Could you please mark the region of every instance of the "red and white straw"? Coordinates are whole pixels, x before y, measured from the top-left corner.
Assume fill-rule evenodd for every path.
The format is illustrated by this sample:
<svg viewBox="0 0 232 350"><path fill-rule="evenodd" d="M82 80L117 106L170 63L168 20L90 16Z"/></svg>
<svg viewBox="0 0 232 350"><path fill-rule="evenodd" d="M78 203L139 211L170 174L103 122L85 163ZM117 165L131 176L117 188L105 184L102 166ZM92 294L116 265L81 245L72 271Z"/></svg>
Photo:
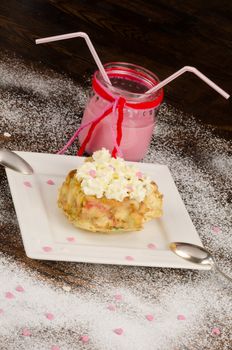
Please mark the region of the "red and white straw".
<svg viewBox="0 0 232 350"><path fill-rule="evenodd" d="M41 44L46 43L63 40L72 39L78 37L84 38L89 49L94 59L96 64L104 79L108 84L112 85L110 80L103 66L95 49L89 37L86 33L82 32L77 32L73 33L67 34L42 38L35 41L37 45L38 44Z"/></svg>
<svg viewBox="0 0 232 350"><path fill-rule="evenodd" d="M231 96L227 93L217 85L211 80L205 76L205 75L195 68L190 66L185 66L179 70L175 73L168 77L152 88L145 93L148 94L149 94L154 92L165 86L167 84L178 77L179 76L186 72L190 72L196 75L212 88L220 94L225 98L227 99Z"/></svg>
<svg viewBox="0 0 232 350"><path fill-rule="evenodd" d="M67 34L48 37L36 40L36 44L40 44L57 41L75 38L78 37L84 38L89 49L94 59L96 64L104 79L108 84L112 85L112 84L104 68L94 47L89 37L86 33L82 32L71 33ZM231 96L230 95L213 82L197 69L194 67L189 66L185 66L179 70L146 92L146 94L152 93L160 89L166 85L170 82L186 72L190 72L196 75L212 88L220 94L227 99Z"/></svg>

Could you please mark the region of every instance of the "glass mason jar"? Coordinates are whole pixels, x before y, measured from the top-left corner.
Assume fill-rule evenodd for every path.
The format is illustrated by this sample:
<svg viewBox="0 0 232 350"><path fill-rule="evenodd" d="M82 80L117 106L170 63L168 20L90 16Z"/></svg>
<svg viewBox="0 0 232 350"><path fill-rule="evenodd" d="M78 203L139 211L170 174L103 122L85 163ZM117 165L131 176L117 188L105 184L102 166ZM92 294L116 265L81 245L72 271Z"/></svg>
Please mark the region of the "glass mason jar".
<svg viewBox="0 0 232 350"><path fill-rule="evenodd" d="M117 101L120 96L127 100L123 109L122 136L120 147L124 160L139 161L145 156L151 140L155 123L155 118L163 98L163 90L161 89L156 92L149 94L144 93L159 83L159 81L155 74L144 68L136 65L122 62L105 63L104 67L110 79L112 85L108 84L103 78L99 71L94 73L92 89L83 115L81 127L101 116L103 113L112 102L106 99L104 95L96 91L95 85L98 84ZM113 111L97 125L85 149L88 154L92 154L95 151L104 147L111 152L114 147L114 139L112 129L116 131L117 119L117 108L113 108ZM79 140L82 145L90 127L89 124L79 135Z"/></svg>

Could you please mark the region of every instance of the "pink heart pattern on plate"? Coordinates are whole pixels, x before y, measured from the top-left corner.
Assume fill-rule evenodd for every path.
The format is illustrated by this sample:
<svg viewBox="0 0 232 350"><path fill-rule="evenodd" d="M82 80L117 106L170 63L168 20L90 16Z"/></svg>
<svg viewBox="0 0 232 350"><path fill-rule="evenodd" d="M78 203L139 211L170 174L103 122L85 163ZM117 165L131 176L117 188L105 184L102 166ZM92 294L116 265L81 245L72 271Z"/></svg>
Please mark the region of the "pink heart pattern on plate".
<svg viewBox="0 0 232 350"><path fill-rule="evenodd" d="M45 246L41 248L44 250L42 251L47 252L51 252L52 251L52 247L48 246Z"/></svg>
<svg viewBox="0 0 232 350"><path fill-rule="evenodd" d="M69 237L68 237L65 239L69 242L75 242L75 237L71 236Z"/></svg>
<svg viewBox="0 0 232 350"><path fill-rule="evenodd" d="M128 261L133 261L134 259L135 258L131 256L127 256L124 258Z"/></svg>
<svg viewBox="0 0 232 350"><path fill-rule="evenodd" d="M49 181L48 179L46 183L49 185L55 185L55 182L51 179L49 179Z"/></svg>
<svg viewBox="0 0 232 350"><path fill-rule="evenodd" d="M24 187L25 186L29 188L32 188L32 186L30 182L28 181L24 181L23 185L24 183Z"/></svg>
<svg viewBox="0 0 232 350"><path fill-rule="evenodd" d="M155 250L157 248L155 244L153 243L149 243L147 246L147 248L151 250Z"/></svg>

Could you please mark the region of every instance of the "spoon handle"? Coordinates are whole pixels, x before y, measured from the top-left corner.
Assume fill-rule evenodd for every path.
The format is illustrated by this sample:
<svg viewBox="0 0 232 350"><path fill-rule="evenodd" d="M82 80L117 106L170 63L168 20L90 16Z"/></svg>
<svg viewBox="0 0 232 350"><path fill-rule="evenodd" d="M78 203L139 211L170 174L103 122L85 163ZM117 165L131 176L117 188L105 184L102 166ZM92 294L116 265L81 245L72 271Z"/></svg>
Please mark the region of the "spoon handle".
<svg viewBox="0 0 232 350"><path fill-rule="evenodd" d="M0 148L0 164L4 166L6 168L8 168L26 175L30 175L33 174L33 168L20 156L16 153L9 150Z"/></svg>
<svg viewBox="0 0 232 350"><path fill-rule="evenodd" d="M217 272L218 272L227 279L231 282L232 282L232 278L226 274L220 269L216 263L214 263L214 267Z"/></svg>

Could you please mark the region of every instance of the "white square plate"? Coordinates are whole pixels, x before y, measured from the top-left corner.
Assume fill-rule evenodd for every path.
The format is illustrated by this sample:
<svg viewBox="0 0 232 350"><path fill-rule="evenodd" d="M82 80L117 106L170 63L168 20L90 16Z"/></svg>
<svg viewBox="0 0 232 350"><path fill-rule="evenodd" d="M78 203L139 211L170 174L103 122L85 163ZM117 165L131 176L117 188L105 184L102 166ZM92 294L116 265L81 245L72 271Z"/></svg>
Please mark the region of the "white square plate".
<svg viewBox="0 0 232 350"><path fill-rule="evenodd" d="M113 232L109 234L86 232L71 225L57 205L57 196L58 190L69 171L78 167L85 160L79 157L25 152L16 152L32 165L36 174L30 176L22 175L11 170L7 169L7 175L19 223L25 250L28 257L35 259L55 260L124 265L153 266L165 267L202 269L202 267L185 261L178 257L167 248L171 241L182 241L203 246L184 205L167 166L154 164L139 163L138 166L141 171L149 175L157 184L160 190L164 195L164 214L162 218L146 223L143 231L133 232Z"/></svg>

